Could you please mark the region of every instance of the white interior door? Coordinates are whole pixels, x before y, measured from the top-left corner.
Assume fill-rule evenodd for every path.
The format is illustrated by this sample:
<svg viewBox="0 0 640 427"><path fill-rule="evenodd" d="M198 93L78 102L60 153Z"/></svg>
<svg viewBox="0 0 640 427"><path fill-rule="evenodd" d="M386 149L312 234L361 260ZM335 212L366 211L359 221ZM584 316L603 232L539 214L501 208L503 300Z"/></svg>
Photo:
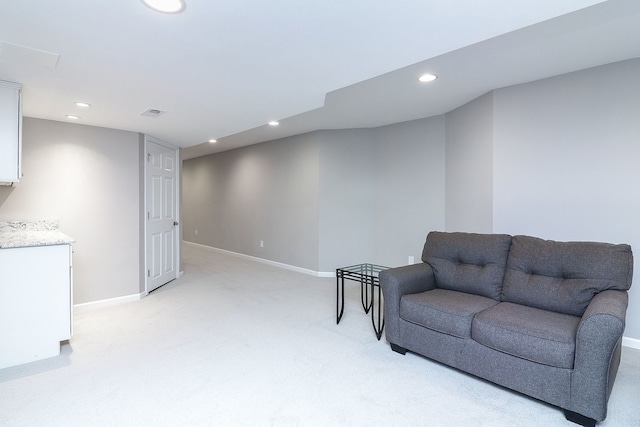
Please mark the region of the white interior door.
<svg viewBox="0 0 640 427"><path fill-rule="evenodd" d="M178 180L178 168L177 149L164 146L153 141L147 137L145 146L147 159L146 166L146 249L147 278L146 289L147 293L172 280L177 277L178 253L179 242L177 186Z"/></svg>

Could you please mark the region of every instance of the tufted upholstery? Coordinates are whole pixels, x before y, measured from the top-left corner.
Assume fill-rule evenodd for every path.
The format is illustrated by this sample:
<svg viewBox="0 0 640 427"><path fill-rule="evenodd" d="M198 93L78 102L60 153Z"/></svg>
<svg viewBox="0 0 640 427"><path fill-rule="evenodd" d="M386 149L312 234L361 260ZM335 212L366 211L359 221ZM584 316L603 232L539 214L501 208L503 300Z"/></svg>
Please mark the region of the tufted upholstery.
<svg viewBox="0 0 640 427"><path fill-rule="evenodd" d="M422 260L433 268L436 286L440 288L483 296L499 301L511 242L511 236L498 234L447 233L441 232L429 232L423 249Z"/></svg>
<svg viewBox="0 0 640 427"><path fill-rule="evenodd" d="M610 289L624 291L630 289L632 274L631 250L630 245L587 242L558 242L527 236L514 236L508 260L503 289L502 300L575 316L582 316L592 298L598 293Z"/></svg>

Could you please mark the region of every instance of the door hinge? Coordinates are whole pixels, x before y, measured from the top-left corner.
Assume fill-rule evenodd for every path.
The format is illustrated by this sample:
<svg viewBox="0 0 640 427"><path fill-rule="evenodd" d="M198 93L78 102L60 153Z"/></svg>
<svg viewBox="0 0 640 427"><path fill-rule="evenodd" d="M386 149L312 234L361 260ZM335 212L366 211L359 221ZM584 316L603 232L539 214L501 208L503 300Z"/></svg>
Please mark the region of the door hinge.
<svg viewBox="0 0 640 427"><path fill-rule="evenodd" d="M150 219L150 212L148 212L147 215L147 219Z"/></svg>
<svg viewBox="0 0 640 427"><path fill-rule="evenodd" d="M148 277L150 277L150 269L148 269Z"/></svg>

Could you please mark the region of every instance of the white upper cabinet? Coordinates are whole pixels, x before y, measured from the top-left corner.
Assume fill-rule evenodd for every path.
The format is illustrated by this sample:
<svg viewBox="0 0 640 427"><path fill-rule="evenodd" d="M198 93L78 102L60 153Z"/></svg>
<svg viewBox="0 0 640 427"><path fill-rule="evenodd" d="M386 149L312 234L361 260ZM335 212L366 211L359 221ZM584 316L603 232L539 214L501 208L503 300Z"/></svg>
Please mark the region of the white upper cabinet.
<svg viewBox="0 0 640 427"><path fill-rule="evenodd" d="M18 182L21 176L22 126L22 114L21 89L22 85L10 82L0 81L0 183L7 183Z"/></svg>

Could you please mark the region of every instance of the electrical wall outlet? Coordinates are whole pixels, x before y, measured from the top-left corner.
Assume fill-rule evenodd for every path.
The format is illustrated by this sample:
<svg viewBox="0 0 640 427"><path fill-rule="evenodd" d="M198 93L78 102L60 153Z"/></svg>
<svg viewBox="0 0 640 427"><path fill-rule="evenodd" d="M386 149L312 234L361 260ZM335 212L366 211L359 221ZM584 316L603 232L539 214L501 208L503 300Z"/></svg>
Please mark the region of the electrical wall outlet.
<svg viewBox="0 0 640 427"><path fill-rule="evenodd" d="M264 246L264 241L262 240L260 240L259 244L260 248L263 248Z"/></svg>
<svg viewBox="0 0 640 427"><path fill-rule="evenodd" d="M414 264L415 260L414 262L414 256L408 256L408 263L409 265Z"/></svg>
<svg viewBox="0 0 640 427"><path fill-rule="evenodd" d="M195 235L198 235L198 231L199 230L195 229Z"/></svg>

